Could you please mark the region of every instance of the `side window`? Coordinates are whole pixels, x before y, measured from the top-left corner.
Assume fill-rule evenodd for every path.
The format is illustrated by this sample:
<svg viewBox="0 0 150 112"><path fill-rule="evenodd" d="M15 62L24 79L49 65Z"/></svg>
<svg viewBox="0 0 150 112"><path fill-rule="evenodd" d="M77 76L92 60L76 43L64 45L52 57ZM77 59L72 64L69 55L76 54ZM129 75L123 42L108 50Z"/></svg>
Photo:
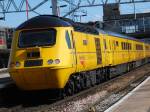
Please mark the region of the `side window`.
<svg viewBox="0 0 150 112"><path fill-rule="evenodd" d="M121 45L123 51L123 43L121 41Z"/></svg>
<svg viewBox="0 0 150 112"><path fill-rule="evenodd" d="M119 44L117 40L116 42L116 46L119 46Z"/></svg>
<svg viewBox="0 0 150 112"><path fill-rule="evenodd" d="M104 44L104 49L107 49L106 40L106 39L103 40Z"/></svg>
<svg viewBox="0 0 150 112"><path fill-rule="evenodd" d="M83 40L83 45L87 45L88 43L88 41L87 40Z"/></svg>
<svg viewBox="0 0 150 112"><path fill-rule="evenodd" d="M68 31L66 31L66 36L65 36L68 48L71 49L71 44L70 37Z"/></svg>

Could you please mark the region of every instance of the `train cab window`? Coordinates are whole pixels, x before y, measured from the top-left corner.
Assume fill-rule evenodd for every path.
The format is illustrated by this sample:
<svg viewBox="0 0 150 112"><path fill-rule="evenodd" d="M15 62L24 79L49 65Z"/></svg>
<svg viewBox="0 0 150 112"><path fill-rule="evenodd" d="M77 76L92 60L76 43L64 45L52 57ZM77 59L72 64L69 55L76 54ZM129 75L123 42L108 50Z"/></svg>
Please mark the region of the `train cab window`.
<svg viewBox="0 0 150 112"><path fill-rule="evenodd" d="M66 31L66 36L65 36L68 48L71 49L71 42L70 37L68 31Z"/></svg>
<svg viewBox="0 0 150 112"><path fill-rule="evenodd" d="M19 34L18 45L19 48L34 47L39 46L37 47L42 46L51 46L55 45L56 41L56 30L51 28L52 29L44 29L40 30L42 29L38 30L40 29L36 30L29 30L23 31Z"/></svg>

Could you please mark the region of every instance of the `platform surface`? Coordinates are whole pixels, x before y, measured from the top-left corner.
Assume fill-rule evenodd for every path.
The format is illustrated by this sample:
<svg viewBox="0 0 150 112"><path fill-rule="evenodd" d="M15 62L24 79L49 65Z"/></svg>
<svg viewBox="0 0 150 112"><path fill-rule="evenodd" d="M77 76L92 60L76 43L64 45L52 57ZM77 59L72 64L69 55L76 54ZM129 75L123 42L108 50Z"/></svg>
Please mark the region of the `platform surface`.
<svg viewBox="0 0 150 112"><path fill-rule="evenodd" d="M0 78L5 78L10 77L9 73L0 73Z"/></svg>
<svg viewBox="0 0 150 112"><path fill-rule="evenodd" d="M120 100L105 111L106 112L150 112L150 77L149 77L144 81L132 91L129 93L124 97Z"/></svg>

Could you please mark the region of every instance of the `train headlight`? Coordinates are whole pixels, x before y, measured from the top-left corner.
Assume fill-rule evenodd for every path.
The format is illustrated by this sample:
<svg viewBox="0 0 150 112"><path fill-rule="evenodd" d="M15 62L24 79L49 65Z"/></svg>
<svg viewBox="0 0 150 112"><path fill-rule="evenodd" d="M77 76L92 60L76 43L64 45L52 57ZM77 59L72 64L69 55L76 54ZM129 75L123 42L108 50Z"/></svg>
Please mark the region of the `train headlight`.
<svg viewBox="0 0 150 112"><path fill-rule="evenodd" d="M60 60L59 59L55 59L55 64L59 64L60 62Z"/></svg>
<svg viewBox="0 0 150 112"><path fill-rule="evenodd" d="M54 60L50 59L47 61L48 65L49 65L53 63L53 61Z"/></svg>
<svg viewBox="0 0 150 112"><path fill-rule="evenodd" d="M21 63L20 65L20 62L16 62L16 67L20 67Z"/></svg>

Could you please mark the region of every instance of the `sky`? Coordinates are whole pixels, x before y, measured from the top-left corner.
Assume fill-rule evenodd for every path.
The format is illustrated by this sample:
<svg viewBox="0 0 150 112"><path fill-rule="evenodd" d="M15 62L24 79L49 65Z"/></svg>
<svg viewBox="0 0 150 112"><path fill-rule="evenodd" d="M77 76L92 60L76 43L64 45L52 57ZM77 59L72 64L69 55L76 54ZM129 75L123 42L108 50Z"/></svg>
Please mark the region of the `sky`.
<svg viewBox="0 0 150 112"><path fill-rule="evenodd" d="M12 27L16 27L22 23L27 20L26 13L24 12L22 13L12 13L6 14L5 19L6 20L0 20L0 26ZM103 10L101 6L96 6L98 7L93 7L89 8L91 7L81 9L78 11L82 11L87 12L87 16L83 17L82 18L82 22L94 21L98 20L102 21L103 15ZM136 4L136 13L150 12L150 2L148 3L140 3ZM48 2L41 7L36 10L36 12L40 13L41 14L52 14L51 7L50 9L51 3L50 1ZM120 5L120 8L121 14L129 14L134 13L134 9L133 4L129 4L125 5ZM61 13L61 16L65 14L68 10L66 8L62 8L60 9ZM29 1L33 6L37 4L42 0L36 0L36 2L32 0ZM35 16L39 16L38 15L32 12L29 12L29 18L31 18ZM67 3L59 2L59 5L65 4ZM21 1L22 0L18 0L18 3L19 4L20 2L19 1ZM82 12L78 12L79 15ZM25 8L25 3L23 7ZM10 7L10 10L13 10L13 8L11 9ZM14 0L16 1L17 1L17 0Z"/></svg>

